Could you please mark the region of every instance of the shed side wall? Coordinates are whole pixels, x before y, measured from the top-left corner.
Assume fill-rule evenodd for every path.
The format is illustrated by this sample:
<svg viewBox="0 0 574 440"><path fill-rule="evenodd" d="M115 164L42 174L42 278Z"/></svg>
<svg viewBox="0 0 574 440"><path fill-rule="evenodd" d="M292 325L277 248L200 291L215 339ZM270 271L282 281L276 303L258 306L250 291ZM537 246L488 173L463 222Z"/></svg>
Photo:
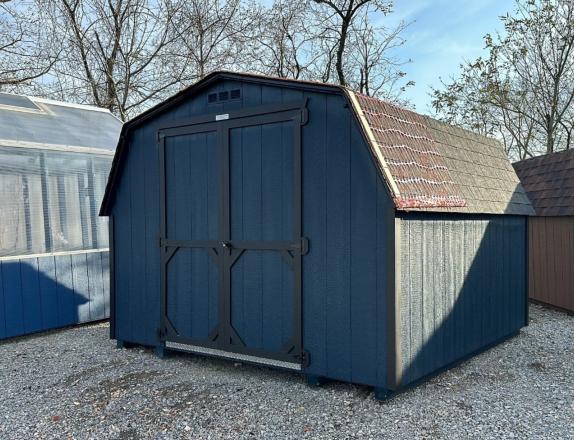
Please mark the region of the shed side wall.
<svg viewBox="0 0 574 440"><path fill-rule="evenodd" d="M574 312L574 217L530 217L529 222L529 297L534 300Z"/></svg>
<svg viewBox="0 0 574 440"><path fill-rule="evenodd" d="M115 326L116 339L152 346L159 343L156 332L159 325L159 248L157 242L159 231L159 162L155 134L158 124L209 113L221 112L267 104L284 103L308 99L309 121L303 128L302 140L303 212L303 235L309 239L310 252L303 258L303 345L310 355L309 374L386 387L386 332L387 294L393 280L393 232L394 212L392 204L356 122L341 95L238 81L220 81L172 110L147 122L132 133L129 150L120 178L112 209L114 218ZM226 90L241 88L242 100L223 104L207 105L207 94L217 90Z"/></svg>
<svg viewBox="0 0 574 440"><path fill-rule="evenodd" d="M406 385L518 331L526 322L526 221L525 217L493 216L474 217L450 215L426 214L405 216L401 221L400 254L400 321L402 384Z"/></svg>

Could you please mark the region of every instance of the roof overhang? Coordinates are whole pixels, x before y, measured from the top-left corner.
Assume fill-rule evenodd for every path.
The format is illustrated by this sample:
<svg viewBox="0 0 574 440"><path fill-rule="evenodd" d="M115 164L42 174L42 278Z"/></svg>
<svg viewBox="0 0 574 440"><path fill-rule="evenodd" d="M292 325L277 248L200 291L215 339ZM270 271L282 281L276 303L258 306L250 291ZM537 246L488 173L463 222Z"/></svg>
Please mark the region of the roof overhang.
<svg viewBox="0 0 574 440"><path fill-rule="evenodd" d="M0 139L0 146L4 147L47 150L62 152L69 152L90 154L93 155L110 156L114 156L114 151L96 147L91 147L67 145L33 142L4 139Z"/></svg>

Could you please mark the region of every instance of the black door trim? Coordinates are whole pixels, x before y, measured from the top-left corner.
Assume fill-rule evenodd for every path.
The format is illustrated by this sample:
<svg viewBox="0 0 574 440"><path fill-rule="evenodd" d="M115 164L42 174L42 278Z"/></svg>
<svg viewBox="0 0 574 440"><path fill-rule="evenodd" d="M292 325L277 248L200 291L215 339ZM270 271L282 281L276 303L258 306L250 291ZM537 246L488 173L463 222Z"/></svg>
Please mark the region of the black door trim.
<svg viewBox="0 0 574 440"><path fill-rule="evenodd" d="M233 353L244 354L270 359L302 363L306 357L303 352L302 337L302 256L308 252L308 242L302 235L302 201L301 134L302 126L308 121L307 100L294 103L276 104L243 109L225 114L225 118L216 122L215 115L208 115L162 125L157 133L160 171L160 230L159 243L161 256L160 311L160 341L164 344L166 340L179 343L223 350ZM230 152L229 133L232 128L247 127L292 121L293 131L294 203L293 210L293 241L230 240ZM280 252L294 272L294 302L293 312L294 334L278 353L246 347L231 324L230 287L231 268L244 252L250 250L267 250ZM167 137L216 131L218 155L220 166L220 179L218 240L180 240L168 238L167 224L165 143ZM167 265L179 248L195 248L207 250L218 263L220 280L219 297L219 321L207 340L197 340L179 335L167 315Z"/></svg>
<svg viewBox="0 0 574 440"><path fill-rule="evenodd" d="M292 110L298 111L301 116L301 125L305 125L308 117L307 108L307 99L299 101L295 101L288 103L262 105L254 107L248 107L236 110L227 111L223 110L218 112L174 121L167 122L158 126L158 131L166 131L170 129L182 128L186 129L192 126L209 123L217 123L227 121L231 121L236 119L261 115L265 116ZM219 117L225 117L225 120L217 119Z"/></svg>

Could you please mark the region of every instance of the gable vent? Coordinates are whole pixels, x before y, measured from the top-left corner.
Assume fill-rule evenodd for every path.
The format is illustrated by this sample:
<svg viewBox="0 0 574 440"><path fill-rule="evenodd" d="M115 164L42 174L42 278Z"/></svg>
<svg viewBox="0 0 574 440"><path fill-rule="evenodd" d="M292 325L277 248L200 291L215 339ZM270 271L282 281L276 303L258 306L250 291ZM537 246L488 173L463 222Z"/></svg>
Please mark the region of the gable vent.
<svg viewBox="0 0 574 440"><path fill-rule="evenodd" d="M207 100L208 104L211 104L233 100L237 100L241 99L241 89L234 89L232 90L228 90L212 93L207 94Z"/></svg>

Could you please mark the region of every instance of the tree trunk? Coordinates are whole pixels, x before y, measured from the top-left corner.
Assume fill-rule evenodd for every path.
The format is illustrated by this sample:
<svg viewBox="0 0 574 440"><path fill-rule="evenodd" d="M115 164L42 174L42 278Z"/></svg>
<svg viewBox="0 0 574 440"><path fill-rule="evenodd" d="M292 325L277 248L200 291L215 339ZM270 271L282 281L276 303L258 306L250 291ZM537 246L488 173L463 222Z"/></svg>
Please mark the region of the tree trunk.
<svg viewBox="0 0 574 440"><path fill-rule="evenodd" d="M349 21L347 17L345 17L342 23L341 32L336 58L336 69L340 85L346 86L347 84L343 68L343 59L346 42L348 34Z"/></svg>
<svg viewBox="0 0 574 440"><path fill-rule="evenodd" d="M546 132L547 136L546 143L546 153L553 153L554 151L554 139L553 122L551 117L548 113L546 116Z"/></svg>

